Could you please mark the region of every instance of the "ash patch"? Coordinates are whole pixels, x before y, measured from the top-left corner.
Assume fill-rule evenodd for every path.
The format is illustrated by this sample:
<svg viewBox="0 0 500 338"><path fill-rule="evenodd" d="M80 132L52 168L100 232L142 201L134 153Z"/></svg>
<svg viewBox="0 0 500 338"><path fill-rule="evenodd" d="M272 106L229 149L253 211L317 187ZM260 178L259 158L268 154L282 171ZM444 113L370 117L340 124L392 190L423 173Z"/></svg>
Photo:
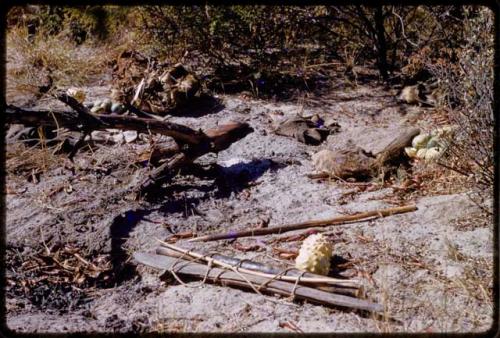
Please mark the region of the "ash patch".
<svg viewBox="0 0 500 338"><path fill-rule="evenodd" d="M6 274L7 280L7 285L5 290L7 299L23 299L27 301L16 304L21 308L32 307L51 313L56 313L61 314L70 313L88 304L91 299L84 289L75 286L69 279L57 278L57 280L51 279L40 269L24 269L28 260L21 262L19 256L8 250L6 258L7 264Z"/></svg>

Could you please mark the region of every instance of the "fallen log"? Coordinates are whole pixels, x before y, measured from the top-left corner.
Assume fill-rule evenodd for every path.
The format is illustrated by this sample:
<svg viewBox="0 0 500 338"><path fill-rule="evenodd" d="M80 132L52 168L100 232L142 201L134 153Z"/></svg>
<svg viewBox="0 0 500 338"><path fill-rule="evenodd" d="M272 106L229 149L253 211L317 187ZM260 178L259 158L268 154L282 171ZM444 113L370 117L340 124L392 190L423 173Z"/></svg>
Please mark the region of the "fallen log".
<svg viewBox="0 0 500 338"><path fill-rule="evenodd" d="M103 123L96 123L92 125L93 130L113 129L130 130L134 130L143 133L155 133L172 137L178 144L187 144L192 146L203 145L198 151L209 152L218 152L227 148L232 143L242 138L254 130L245 123L232 123L220 126L215 129L211 129L204 132L200 130L195 130L183 125L159 120L116 115L100 115L87 113L92 117L90 119L96 118ZM72 130L81 131L81 122L77 114L72 111L55 111L22 109L11 105L6 107L6 123L11 124L15 123L22 124L26 126L41 126L62 127Z"/></svg>
<svg viewBox="0 0 500 338"><path fill-rule="evenodd" d="M236 258L218 254L210 255L210 257L217 261L221 261L234 267L240 267L243 269L259 272L271 275L279 275L291 277L297 277L302 276L304 277L299 279L299 283L305 285L310 284L310 286L315 285L315 288L332 293L342 294L354 297L362 297L364 293L363 289L361 285L353 286L334 286L326 284L324 285L320 283L313 283L309 282L314 278L318 279L324 279L324 276L313 274L308 272L304 273L296 269L289 269L282 271L274 267L257 262L248 260L243 260ZM165 247L158 247L155 254L187 259L186 255Z"/></svg>
<svg viewBox="0 0 500 338"><path fill-rule="evenodd" d="M98 118L103 124L92 124L93 130L115 129L128 130L134 130L143 133L156 133L172 137L177 143L184 144L197 145L203 143L210 143L208 136L203 133L182 125L164 121L149 119L115 115L96 115L88 113L92 116ZM5 109L6 115L6 123L18 123L27 126L40 126L63 127L70 130L81 131L81 122L78 116L72 111L60 111L38 110L23 109L10 105Z"/></svg>
<svg viewBox="0 0 500 338"><path fill-rule="evenodd" d="M263 293L272 294L279 294L285 296L290 296L309 301L314 303L323 305L343 307L379 313L383 311L383 306L369 301L343 295L335 294L319 290L313 288L282 281L270 280L264 277L226 270L219 268L210 267L206 265L171 257L145 253L136 252L133 256L136 261L140 263L157 269L166 270L173 273L199 279L203 279L209 282L249 289L253 289L262 285L260 289Z"/></svg>
<svg viewBox="0 0 500 338"><path fill-rule="evenodd" d="M338 225L358 221L382 217L409 212L417 210L416 205L409 205L407 206L377 210L346 216L341 216L329 219L309 221L288 225L279 226L267 228L258 228L250 230L238 231L231 231L227 233L209 235L192 238L187 242L207 241L226 239L233 239L243 237L260 236L270 234L280 234L285 232L315 227L322 227L334 225Z"/></svg>
<svg viewBox="0 0 500 338"><path fill-rule="evenodd" d="M70 130L83 131L84 135L93 130L112 129L133 130L145 133L156 133L172 137L178 145L178 152L164 163L150 172L146 176L140 183L137 190L142 190L146 189L170 173L190 163L199 157L210 152L217 153L227 148L233 143L243 138L254 130L247 123L230 123L208 131L195 130L183 125L157 120L114 115L96 115L89 113L87 109L71 97L61 93L59 98L78 111L55 111L22 109L14 106L6 106L6 123L16 123L28 126L51 126L57 128L63 127ZM82 122L85 126L82 129ZM79 140L80 144L83 138Z"/></svg>

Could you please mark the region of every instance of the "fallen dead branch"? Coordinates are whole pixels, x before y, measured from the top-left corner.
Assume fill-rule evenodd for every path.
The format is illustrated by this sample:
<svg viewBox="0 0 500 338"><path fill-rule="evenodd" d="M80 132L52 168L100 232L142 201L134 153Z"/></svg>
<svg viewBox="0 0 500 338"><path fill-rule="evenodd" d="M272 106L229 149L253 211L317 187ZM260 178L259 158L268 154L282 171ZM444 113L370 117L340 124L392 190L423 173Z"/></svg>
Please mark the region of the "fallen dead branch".
<svg viewBox="0 0 500 338"><path fill-rule="evenodd" d="M216 153L227 148L233 143L244 137L254 131L247 123L232 123L220 127L216 129L207 130L205 134L208 141L191 147L184 147L180 152L173 156L167 161L158 167L152 170L142 181L139 185L137 190L142 191L146 190L171 172L175 171L181 167L189 164L197 158L207 153L212 152Z"/></svg>
<svg viewBox="0 0 500 338"><path fill-rule="evenodd" d="M185 126L169 122L152 119L138 118L126 116L101 115L87 114L98 118L103 123L91 123L92 130L116 129L127 130L133 130L145 133L156 133L172 137L177 143L195 145L209 141L207 136L202 131L197 131ZM23 109L13 106L8 106L5 110L6 114L6 123L18 123L27 126L34 126L36 127L41 125L55 127L63 127L70 130L81 131L81 122L78 116L72 111L58 111L36 110Z"/></svg>
<svg viewBox="0 0 500 338"><path fill-rule="evenodd" d="M71 97L62 93L59 98L75 109L78 113L63 111L44 111L26 110L9 105L5 110L7 118L7 123L17 123L29 126L51 126L57 128L64 127L71 130L84 132L70 155L70 159L78 147L76 146L83 142L84 136L94 130L105 129L135 130L139 132L150 133L157 133L172 137L177 144L177 149L169 149L169 154L173 154L166 162L152 170L139 184L136 190L138 192L146 189L179 168L189 164L197 158L210 152L217 153L227 148L233 143L243 138L254 130L247 123L230 123L205 132L174 123L149 119L122 116L94 115L89 113L87 109Z"/></svg>
<svg viewBox="0 0 500 338"><path fill-rule="evenodd" d="M261 291L268 294L277 294L294 297L323 305L344 307L362 310L379 313L383 311L383 306L369 301L331 293L304 286L282 281L272 280L260 276L226 270L212 267L190 261L180 260L176 258L145 253L135 252L134 259L138 262L159 269L166 270L174 274L178 274L192 277L215 283L249 289L254 289L262 284Z"/></svg>
<svg viewBox="0 0 500 338"><path fill-rule="evenodd" d="M227 233L210 235L203 236L190 239L189 242L202 241L209 241L225 239L231 239L243 237L260 236L270 234L280 234L285 232L297 230L314 227L323 227L333 225L337 225L374 218L385 217L392 215L415 211L418 208L414 205L407 205L409 206L398 207L359 213L353 215L336 217L336 218L303 222L290 225L286 225L268 228L263 228L241 231L232 231Z"/></svg>
<svg viewBox="0 0 500 338"><path fill-rule="evenodd" d="M249 269L241 266L237 262L235 268L234 262L228 263L222 260L183 249L168 243L158 240L163 247L170 249L170 251L161 251L170 256L180 257L178 256L180 255L171 253L173 251L181 254L181 257L190 257L204 261L211 264L225 268L234 268L236 271L268 278L296 283L300 282L308 284L322 284L343 286L347 287L358 288L361 286L358 281L345 279L334 278L307 273L292 268L290 274L272 270L260 264L256 266L256 263L246 263L254 268ZM265 269L264 273L259 269Z"/></svg>
<svg viewBox="0 0 500 338"><path fill-rule="evenodd" d="M179 145L199 146L196 150L191 152L205 153L210 152L218 152L227 148L233 142L242 138L254 130L245 123L232 123L208 130L204 132L200 130L195 130L183 125L158 120L115 115L95 115L88 113L92 118L89 118L91 121L94 117L103 123L92 122L90 128L94 130L112 129L133 130L144 133L156 133L172 137ZM63 127L72 130L80 131L82 122L78 116L72 111L55 111L22 109L14 106L7 106L5 110L6 114L6 123L10 124L15 123L23 124L27 126L42 126Z"/></svg>

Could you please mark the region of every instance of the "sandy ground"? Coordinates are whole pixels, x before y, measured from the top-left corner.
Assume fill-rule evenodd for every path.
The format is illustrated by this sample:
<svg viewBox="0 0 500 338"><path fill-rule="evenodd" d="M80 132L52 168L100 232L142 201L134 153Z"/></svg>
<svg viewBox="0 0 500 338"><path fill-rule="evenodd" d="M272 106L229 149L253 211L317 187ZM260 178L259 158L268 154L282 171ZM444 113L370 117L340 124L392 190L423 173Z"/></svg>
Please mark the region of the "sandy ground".
<svg viewBox="0 0 500 338"><path fill-rule="evenodd" d="M6 195L6 225L8 258L17 254L25 258L41 247L40 238L49 243L69 243L79 248L85 257L109 256L116 271L122 272L111 285L83 288L84 300L69 310L34 303L25 296L7 291L7 325L11 330L26 332L124 331L257 332L291 332L283 323L292 322L304 332L475 332L487 331L493 323L492 278L493 250L493 231L491 222L477 220L478 209L465 193L438 192L406 201L416 203L418 211L375 220L326 228L334 243L334 255L351 264L349 272L363 280L368 298L384 305L386 316L382 318L338 308L331 308L224 287L193 282L182 285L169 279L161 279L159 271L136 265L129 257L134 251L153 252L157 245L154 238L165 238L173 232L190 230L205 233L248 228L268 218L272 226L394 206L393 189L388 187L363 192L340 182L309 179L306 175L312 171L311 155L321 149L340 149L352 142L368 151L379 152L402 127L416 124L425 129L431 128L428 109L395 104L393 93L380 87L361 85L355 89L338 87L322 97L299 104L255 100L237 96L222 96L225 109L205 115L193 117L170 117L171 121L197 128L209 128L232 120L248 122L256 131L217 155L206 155L197 162L206 167L218 165L217 178L188 173L178 175L164 193L148 203L136 205L120 193L146 171L129 165L146 144L143 140L121 145L112 144L77 154L73 170L61 155L54 169L40 173L39 183L28 182L27 175L10 170L6 187L19 193ZM322 117L336 119L342 128L319 146L307 146L293 139L273 134L269 114L279 110L286 115L319 113ZM234 242L187 243L181 239L177 245L203 252L218 252L277 265L277 258L269 241L280 236L271 235L266 237L237 239L241 245L259 245L260 249L247 252L238 250ZM15 280L20 263L10 263L6 276ZM93 88L90 100L107 94L108 87ZM301 242L276 243L282 248L297 249ZM71 184L72 192L62 189L52 192L60 184ZM282 260L282 265L293 264L292 260Z"/></svg>

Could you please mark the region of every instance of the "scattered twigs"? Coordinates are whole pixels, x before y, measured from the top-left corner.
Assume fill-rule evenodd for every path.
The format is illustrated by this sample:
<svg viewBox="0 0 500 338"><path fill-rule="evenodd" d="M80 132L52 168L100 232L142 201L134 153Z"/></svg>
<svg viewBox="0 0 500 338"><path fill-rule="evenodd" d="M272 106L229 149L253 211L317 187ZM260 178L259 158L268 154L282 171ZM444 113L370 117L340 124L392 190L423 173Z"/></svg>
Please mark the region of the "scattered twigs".
<svg viewBox="0 0 500 338"><path fill-rule="evenodd" d="M102 269L97 267L94 263L90 262L82 257L77 253L73 253L74 257L76 258L87 266L89 266L92 270L97 271L106 271Z"/></svg>
<svg viewBox="0 0 500 338"><path fill-rule="evenodd" d="M238 271L263 277L284 281L295 282L298 280L298 276L304 273L295 269L283 273L265 265L254 262L248 262L237 260L233 260L229 257L217 255L217 259L213 257L208 256L189 251L159 240L161 245L173 251L199 259L211 264L226 268L234 268ZM302 277L300 278L300 282L310 284L322 284L337 285L356 288L360 286L359 281L334 278L307 273ZM171 252L163 250L162 254L172 255ZM246 267L242 267L244 263Z"/></svg>
<svg viewBox="0 0 500 338"><path fill-rule="evenodd" d="M209 235L198 237L188 240L189 242L200 241L209 241L225 239L231 239L243 237L267 235L268 234L278 234L291 231L314 227L320 227L343 224L351 222L365 220L369 218L373 218L386 217L392 215L415 211L418 208L414 205L413 205L370 211L347 216L342 216L330 219L309 221L288 225L279 226L268 228L263 228L241 231L240 232L236 231L220 234Z"/></svg>
<svg viewBox="0 0 500 338"><path fill-rule="evenodd" d="M284 295L306 300L319 304L333 306L337 306L369 311L379 313L383 311L383 306L364 300L337 294L330 293L301 285L295 285L292 283L275 280L269 280L268 278L241 272L230 271L193 262L184 260L180 262L175 258L144 253L134 253L134 259L141 263L155 268L175 272L173 273L199 278L206 278L207 281L231 286L236 286L247 289L254 285L266 285L260 289L263 293Z"/></svg>

